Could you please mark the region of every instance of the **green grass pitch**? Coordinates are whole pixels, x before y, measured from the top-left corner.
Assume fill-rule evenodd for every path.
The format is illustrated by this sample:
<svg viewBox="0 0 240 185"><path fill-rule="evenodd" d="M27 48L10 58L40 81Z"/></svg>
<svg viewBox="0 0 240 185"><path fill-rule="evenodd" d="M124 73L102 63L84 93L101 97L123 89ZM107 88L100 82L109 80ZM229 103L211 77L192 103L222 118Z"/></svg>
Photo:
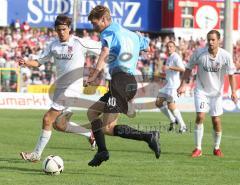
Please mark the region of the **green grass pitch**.
<svg viewBox="0 0 240 185"><path fill-rule="evenodd" d="M24 151L30 151L34 148L40 132L43 110L0 110L0 185L44 185L48 184L55 185L139 185L157 185L161 184L165 185L182 184L187 185L228 184L240 184L240 117L239 113L226 113L222 116L223 130L222 144L221 147L225 155L224 158L218 158L212 155L212 130L211 119L207 116L203 141L203 156L194 160L190 156L193 146L193 132L195 113L184 113L183 116L189 128L188 133L182 135L175 132L167 133L168 120L160 113L138 113L136 118L132 119L121 116L118 124L128 124L142 130L157 129L161 131L161 142L162 154L158 161L149 149L146 143L137 141L128 140L116 137L107 137L106 140L108 148L110 152L110 160L103 163L100 167L96 168L89 167L87 164L96 152L89 150L89 145L86 139L81 136L53 131L52 137L43 154L41 162L37 163L29 163L20 159L19 152ZM61 156L64 160L65 166L64 172L58 176L49 176L44 174L41 170L42 160L47 156L52 154ZM76 111L72 119L81 123L87 123L86 114L85 112Z"/></svg>

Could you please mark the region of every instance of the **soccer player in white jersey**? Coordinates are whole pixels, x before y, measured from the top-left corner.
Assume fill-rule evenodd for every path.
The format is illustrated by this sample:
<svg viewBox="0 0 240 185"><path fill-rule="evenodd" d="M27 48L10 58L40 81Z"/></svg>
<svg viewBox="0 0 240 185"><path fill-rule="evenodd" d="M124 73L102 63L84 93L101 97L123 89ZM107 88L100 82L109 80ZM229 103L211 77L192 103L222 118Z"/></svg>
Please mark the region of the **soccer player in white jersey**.
<svg viewBox="0 0 240 185"><path fill-rule="evenodd" d="M163 67L163 71L165 71L166 75L166 83L163 88L160 89L159 92L158 96L156 100L156 106L160 108L161 112L169 118L170 122L170 124L169 131L173 130L175 122L176 124L177 122L180 126L179 133L187 132L186 131L187 129L180 112L175 103L178 97L177 94L177 88L179 87L180 83L180 72L184 72L185 71L185 67L183 63L181 58L177 52L176 54L176 46L174 42L173 41L169 41L166 46L169 57L167 59L166 63Z"/></svg>
<svg viewBox="0 0 240 185"><path fill-rule="evenodd" d="M235 82L234 77L235 67L233 62L232 57L227 51L219 47L220 41L220 33L215 30L211 30L207 35L208 46L204 48L201 48L195 51L186 67L186 70L183 76L180 87L178 89L179 94L186 92L184 86L186 79L188 79L194 66L198 65L197 78L197 82L194 94L196 114L196 123L194 132L195 144L195 148L192 153L192 157L200 157L202 154L202 148L201 148L204 129L203 124L205 117L205 113L209 108L212 119L213 129L213 154L219 157L223 157L223 154L220 148L220 145L222 133L222 129L220 115L224 114L223 113L222 104L222 92L224 81L224 74L228 75L231 88L231 98L233 102L237 103L237 97L235 87Z"/></svg>
<svg viewBox="0 0 240 185"><path fill-rule="evenodd" d="M23 66L32 67L38 67L53 58L56 66L58 79L63 76L70 73L74 70L79 69L84 67L84 62L85 60L84 55L86 51L91 51L96 53L100 53L101 44L97 42L89 40L85 40L75 36L71 35L71 18L65 15L58 15L55 21L55 29L58 35L58 37L49 44L41 55L35 60L24 60L23 58L19 58L18 61L19 65ZM42 153L45 147L49 141L52 133L52 126L59 131L78 134L86 136L89 140L90 144L94 147L95 141L91 131L73 122L69 121L71 114L65 104L61 104L53 99L53 103L51 107L45 114L43 118L42 129L41 133L35 148L32 152L21 152L20 154L24 160L27 160L33 162L39 161ZM56 89L59 89L70 97L79 97L80 89L82 83L82 79L77 80L68 87L66 89L61 87L56 84ZM82 77L80 73L79 76Z"/></svg>

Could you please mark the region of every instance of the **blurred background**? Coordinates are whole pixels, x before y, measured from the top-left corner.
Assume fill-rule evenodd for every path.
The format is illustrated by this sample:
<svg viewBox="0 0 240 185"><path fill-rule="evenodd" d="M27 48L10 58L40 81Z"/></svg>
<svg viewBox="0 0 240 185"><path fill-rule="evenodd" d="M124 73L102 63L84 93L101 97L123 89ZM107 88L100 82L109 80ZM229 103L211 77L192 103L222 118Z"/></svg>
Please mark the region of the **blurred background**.
<svg viewBox="0 0 240 185"><path fill-rule="evenodd" d="M214 29L219 30L223 39L222 46L231 52L237 68L236 76L238 92L240 95L240 1L210 0L113 0L47 0L0 0L0 104L0 108L48 108L49 104L48 92L51 84L56 80L55 67L52 60L38 68L20 68L15 61L17 57L21 56L33 59L37 55L41 53L46 46L56 35L53 28L55 17L61 13L67 14L73 18L73 33L78 36L88 39L99 41L99 37L98 33L94 32L90 23L88 22L87 17L91 9L99 3L109 7L114 21L131 30L135 31L139 31L151 40L150 45L150 53L142 52L139 57L137 68L138 68L138 74L142 76L143 82L153 81L163 74L162 67L165 63L167 57L166 52L166 43L171 40L176 42L178 52L181 56L185 64L188 63L190 57L194 50L198 48L206 46L206 35L209 30ZM180 108L184 111L194 111L192 96L195 83L195 77L196 69L193 69L192 75L188 81L187 90L183 98L180 99ZM226 78L224 86L224 111L231 111L240 112L240 104L234 105L229 98L229 84ZM106 74L101 82L99 87L92 89L83 89L83 94L90 94L97 99L102 94L106 92L108 79ZM85 62L86 69L95 66L97 57L86 53Z"/></svg>

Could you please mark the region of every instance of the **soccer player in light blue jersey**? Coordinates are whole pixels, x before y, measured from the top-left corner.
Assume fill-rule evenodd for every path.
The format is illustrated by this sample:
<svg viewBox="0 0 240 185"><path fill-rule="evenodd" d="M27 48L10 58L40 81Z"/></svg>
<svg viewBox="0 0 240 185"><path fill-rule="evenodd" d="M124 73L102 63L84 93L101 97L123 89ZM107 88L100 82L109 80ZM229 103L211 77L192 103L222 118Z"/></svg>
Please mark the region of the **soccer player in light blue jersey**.
<svg viewBox="0 0 240 185"><path fill-rule="evenodd" d="M138 140L147 142L148 145L155 153L156 158L159 158L160 154L159 137L159 132L155 131L145 132L137 130L126 125L116 125L117 120L120 113L128 114L130 102L135 96L137 89L137 83L134 75L135 75L139 52L148 48L149 40L139 34L129 31L118 24L112 22L109 9L106 7L99 5L94 8L91 11L88 18L97 32L100 32L100 36L102 44L102 48L95 71L91 74L86 82L86 85L94 83L100 72L104 67L107 61L111 78L108 92L97 102L88 109L88 117L91 123L96 142L98 147L98 151L94 157L89 163L90 166L99 166L103 161L107 161L109 158L109 153L106 147L104 135L105 134L122 137L123 138Z"/></svg>

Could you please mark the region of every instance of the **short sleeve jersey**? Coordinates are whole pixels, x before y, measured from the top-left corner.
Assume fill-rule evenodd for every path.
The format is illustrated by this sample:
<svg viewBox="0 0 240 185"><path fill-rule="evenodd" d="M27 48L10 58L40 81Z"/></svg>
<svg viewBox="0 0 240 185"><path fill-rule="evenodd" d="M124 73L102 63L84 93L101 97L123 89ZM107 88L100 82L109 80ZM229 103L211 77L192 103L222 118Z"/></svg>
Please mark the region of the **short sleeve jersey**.
<svg viewBox="0 0 240 185"><path fill-rule="evenodd" d="M39 55L36 60L41 64L42 64L48 61L52 58L53 58L56 68L57 78L59 78L62 76L72 72L73 70L84 67L85 57L85 53L88 51L93 52L97 54L99 54L101 50L101 42L97 42L92 40L82 39L78 37L74 36L70 36L69 40L66 42L61 42L57 39L53 40L45 49L42 54ZM75 90L73 89L79 89L82 85L83 81L83 77L72 84L71 85L71 86L74 92ZM79 74L79 78L83 76L83 74ZM67 87L70 84L66 84Z"/></svg>
<svg viewBox="0 0 240 185"><path fill-rule="evenodd" d="M122 71L127 73L134 74L135 74L136 70L137 63L140 51L145 49L148 48L149 43L149 39L145 37L139 35L131 31L124 28L118 24L116 23L111 23L106 29L102 31L100 36L103 48L104 47L108 47L110 50L110 52L108 60L109 71L111 75L116 72Z"/></svg>
<svg viewBox="0 0 240 185"><path fill-rule="evenodd" d="M208 96L214 96L221 95L224 83L224 75L233 75L236 69L231 56L227 51L221 48L218 48L218 51L215 58L214 58L210 55L208 51L208 47L204 47L206 48L201 48L196 50L191 57L190 61L189 62L186 67L186 68L191 69L193 69L196 64L198 66L197 77L197 82L195 90L195 92L202 93L203 93Z"/></svg>
<svg viewBox="0 0 240 185"><path fill-rule="evenodd" d="M168 88L175 88L175 89L179 87L180 83L180 72L178 71L171 70L167 70L166 73L166 78L167 82L165 86L163 87ZM167 66L179 67L180 68L185 69L185 67L180 56L175 52L173 53L167 58L166 65Z"/></svg>

